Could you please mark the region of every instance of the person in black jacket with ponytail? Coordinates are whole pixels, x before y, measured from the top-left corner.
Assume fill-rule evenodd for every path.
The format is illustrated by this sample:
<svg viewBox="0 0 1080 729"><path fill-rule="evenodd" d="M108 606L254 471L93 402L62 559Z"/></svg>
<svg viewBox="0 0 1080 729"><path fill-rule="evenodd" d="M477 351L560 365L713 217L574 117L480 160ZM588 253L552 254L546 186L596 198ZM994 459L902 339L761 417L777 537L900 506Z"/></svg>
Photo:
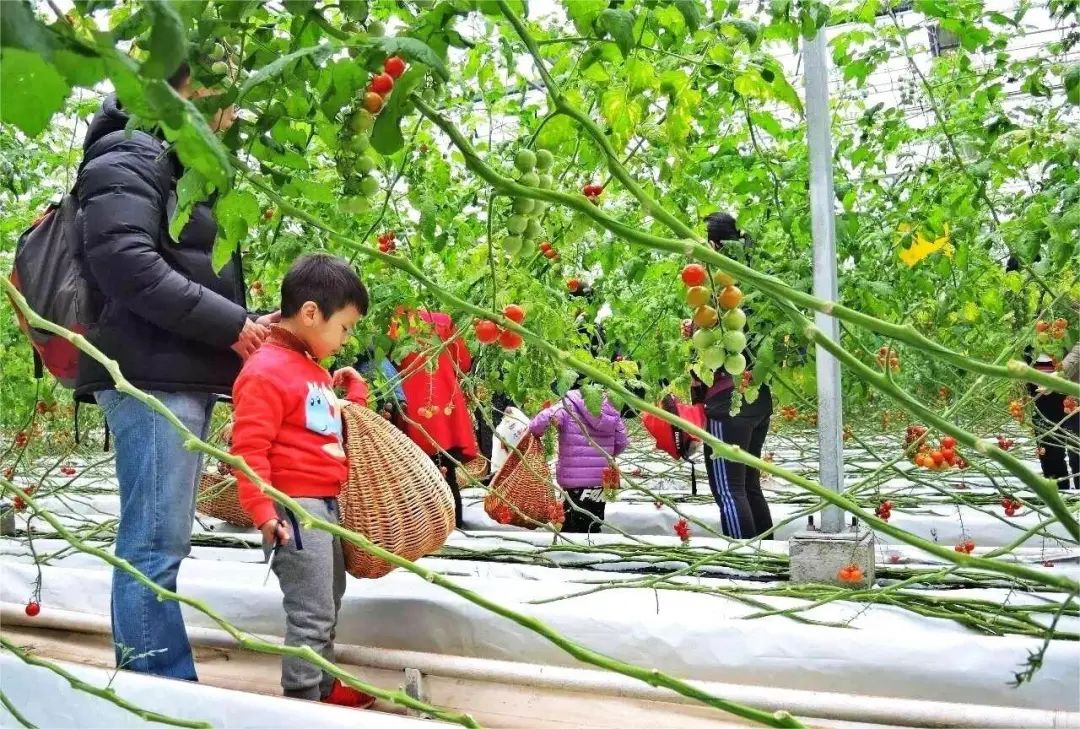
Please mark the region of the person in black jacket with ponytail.
<svg viewBox="0 0 1080 729"><path fill-rule="evenodd" d="M762 384L757 398L753 403L743 402L738 414L731 415L732 396L738 384L732 376L721 367L714 372L712 384L706 384L693 375L692 403L704 403L708 432L725 443L738 447L750 454L760 458L768 429L773 407L771 392L766 384ZM705 445L705 458L710 488L720 509L722 530L725 535L737 539L747 539L760 535L772 527L771 513L760 486L760 471L744 464L713 457L712 449ZM738 229L731 215L724 213L712 213L706 220L710 244L719 251L729 246L739 246L746 250L751 240Z"/></svg>
<svg viewBox="0 0 1080 729"><path fill-rule="evenodd" d="M117 363L128 381L158 398L194 435L206 438L216 397L228 394L244 358L252 354L266 336L273 315L256 322L246 311L244 286L238 259L216 273L210 259L217 232L211 201L197 202L177 241L169 238L169 218L176 204L176 183L184 170L159 133L125 132L130 117L115 96L108 96L90 124L84 144L84 162L77 179L76 192L83 235L82 265L87 279L97 288L103 309L87 338ZM188 555L201 455L184 448L184 437L166 419L130 395L118 392L106 368L83 354L76 391L79 401L97 400L114 437L121 512L114 552L160 586L174 591L180 563ZM198 680L178 602L158 600L153 592L122 570L113 572L111 608L117 664L129 670L188 680ZM190 65L183 63L168 82L184 98L206 97L213 92L194 86ZM232 123L232 106L219 110L209 122L215 131L224 131Z"/></svg>

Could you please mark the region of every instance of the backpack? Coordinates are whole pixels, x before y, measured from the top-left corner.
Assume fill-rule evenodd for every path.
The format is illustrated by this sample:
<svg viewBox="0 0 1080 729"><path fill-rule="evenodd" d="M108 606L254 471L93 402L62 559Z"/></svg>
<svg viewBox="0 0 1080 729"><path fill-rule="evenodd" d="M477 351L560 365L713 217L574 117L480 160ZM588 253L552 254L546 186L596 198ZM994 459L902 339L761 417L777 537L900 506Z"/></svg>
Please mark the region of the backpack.
<svg viewBox="0 0 1080 729"><path fill-rule="evenodd" d="M51 203L44 213L18 239L13 267L9 279L26 300L31 309L44 318L76 333L85 335L101 313L102 301L96 286L84 270L82 232L77 221L79 206L75 187L57 203ZM15 306L19 324L34 348L35 377L39 379L43 376L42 365L65 387L73 389L77 379L80 353L77 347L63 337L45 330L31 327L19 309ZM117 135L127 135L126 131L118 130L104 135L87 150L79 167L79 174L87 162L106 150L105 140L118 141Z"/></svg>

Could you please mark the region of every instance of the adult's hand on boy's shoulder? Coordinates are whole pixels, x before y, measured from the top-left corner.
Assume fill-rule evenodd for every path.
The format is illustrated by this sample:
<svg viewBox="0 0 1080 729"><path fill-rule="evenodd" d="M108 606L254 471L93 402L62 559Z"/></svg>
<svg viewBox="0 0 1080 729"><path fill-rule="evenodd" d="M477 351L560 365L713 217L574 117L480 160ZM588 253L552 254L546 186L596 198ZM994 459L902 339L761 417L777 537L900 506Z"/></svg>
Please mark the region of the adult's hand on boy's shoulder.
<svg viewBox="0 0 1080 729"><path fill-rule="evenodd" d="M248 359L258 348L269 334L269 329L264 325L245 319L244 325L240 332L237 341L230 347L244 360Z"/></svg>
<svg viewBox="0 0 1080 729"><path fill-rule="evenodd" d="M291 537L289 530L285 523L275 518L268 520L260 526L264 544L273 544L275 540L281 545L287 544Z"/></svg>
<svg viewBox="0 0 1080 729"><path fill-rule="evenodd" d="M255 321L258 324L268 328L272 325L281 322L281 311L277 309L277 311L259 316Z"/></svg>

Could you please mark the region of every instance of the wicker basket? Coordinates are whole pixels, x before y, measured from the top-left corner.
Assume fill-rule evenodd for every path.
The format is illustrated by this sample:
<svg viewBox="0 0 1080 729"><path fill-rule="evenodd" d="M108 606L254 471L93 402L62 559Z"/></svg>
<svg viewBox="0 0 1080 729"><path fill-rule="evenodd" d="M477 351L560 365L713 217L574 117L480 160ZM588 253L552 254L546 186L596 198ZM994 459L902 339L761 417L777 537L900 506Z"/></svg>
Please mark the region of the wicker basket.
<svg viewBox="0 0 1080 729"><path fill-rule="evenodd" d="M542 442L531 434L526 434L492 479L489 491L484 501L485 512L497 522L532 529L542 524L550 522L561 524L564 515L562 501L553 485Z"/></svg>
<svg viewBox="0 0 1080 729"><path fill-rule="evenodd" d="M242 508L239 503L235 478L227 474L222 474L206 471L200 479L198 486L198 494L196 504L196 509L199 513L222 520L234 526L245 528L250 528L254 526L249 516Z"/></svg>
<svg viewBox="0 0 1080 729"><path fill-rule="evenodd" d="M349 461L349 479L338 497L341 525L361 534L378 546L410 560L415 560L440 549L454 528L454 503L449 487L437 468L423 451L405 435L382 417L368 408L350 404L343 408L345 448ZM389 573L394 566L345 541L343 545L347 572L357 578L377 578Z"/></svg>
<svg viewBox="0 0 1080 729"><path fill-rule="evenodd" d="M468 462L463 464L456 472L456 480L459 488L466 488L472 486L474 481L478 481L488 474L489 460L482 455L478 455L477 457Z"/></svg>

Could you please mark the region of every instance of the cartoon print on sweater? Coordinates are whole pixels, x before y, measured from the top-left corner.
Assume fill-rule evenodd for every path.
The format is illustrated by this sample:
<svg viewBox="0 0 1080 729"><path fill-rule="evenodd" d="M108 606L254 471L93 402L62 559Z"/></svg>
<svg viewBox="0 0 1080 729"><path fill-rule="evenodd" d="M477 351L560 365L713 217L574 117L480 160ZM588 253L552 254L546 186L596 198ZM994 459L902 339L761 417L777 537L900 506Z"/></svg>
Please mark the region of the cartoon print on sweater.
<svg viewBox="0 0 1080 729"><path fill-rule="evenodd" d="M318 383L308 382L308 394L305 401L305 413L306 427L310 430L321 435L334 436L336 441L322 446L324 451L335 458L344 459L345 455L342 445L341 407L335 394L328 388Z"/></svg>

